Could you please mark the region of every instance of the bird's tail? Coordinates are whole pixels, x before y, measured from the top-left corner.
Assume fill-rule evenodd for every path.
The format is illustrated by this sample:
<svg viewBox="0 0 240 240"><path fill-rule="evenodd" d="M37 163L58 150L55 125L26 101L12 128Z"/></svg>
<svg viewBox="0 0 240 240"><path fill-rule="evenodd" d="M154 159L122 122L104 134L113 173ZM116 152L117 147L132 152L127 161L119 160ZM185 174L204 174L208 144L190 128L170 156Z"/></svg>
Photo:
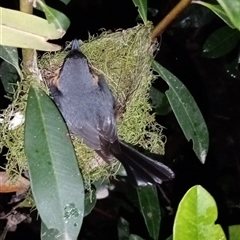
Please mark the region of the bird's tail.
<svg viewBox="0 0 240 240"><path fill-rule="evenodd" d="M145 186L148 184L160 184L165 181L168 181L174 178L174 172L170 168L163 164L144 155L128 145L122 142L119 142L121 151L120 153L112 153L122 164L126 171L130 182L135 186Z"/></svg>

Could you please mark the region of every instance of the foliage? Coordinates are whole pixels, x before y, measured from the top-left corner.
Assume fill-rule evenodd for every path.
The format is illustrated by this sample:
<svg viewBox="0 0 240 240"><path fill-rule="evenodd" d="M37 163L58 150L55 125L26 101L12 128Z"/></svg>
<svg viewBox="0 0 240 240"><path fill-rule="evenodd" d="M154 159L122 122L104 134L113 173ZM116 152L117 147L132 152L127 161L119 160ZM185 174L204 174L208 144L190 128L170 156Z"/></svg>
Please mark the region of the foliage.
<svg viewBox="0 0 240 240"><path fill-rule="evenodd" d="M67 129L61 116L54 104L44 91L31 87L28 96L28 102L26 110L25 129L24 143L26 156L28 160L29 170L31 182L31 189L39 212L42 220L48 229L53 229L57 230L58 239L68 239L66 238L76 239L81 228L84 212L84 191L83 180L79 171L73 146L69 137ZM66 158L68 162L66 166Z"/></svg>
<svg viewBox="0 0 240 240"><path fill-rule="evenodd" d="M239 23L240 19L239 14L240 1L238 0L229 1L227 0L218 0L216 1L220 4L217 5L209 4L205 2L201 1L193 1L196 3L200 4L209 8L231 27L240 30Z"/></svg>
<svg viewBox="0 0 240 240"><path fill-rule="evenodd" d="M134 5L138 7L138 11L141 18L146 25L147 21L147 0L133 0Z"/></svg>
<svg viewBox="0 0 240 240"><path fill-rule="evenodd" d="M197 185L188 190L188 192L184 196L179 204L174 223L173 230L173 239L176 240L187 239L185 240L196 239L206 240L209 239L221 239L226 240L224 233L220 225L218 224L214 225L217 218L217 209L216 204L214 200L210 194L202 187Z"/></svg>
<svg viewBox="0 0 240 240"><path fill-rule="evenodd" d="M48 40L62 38L71 23L64 14L48 6L41 0L36 0L36 7L44 12L47 20L32 15L10 9L0 8L1 15L0 24L3 36L0 40L0 56L4 61L0 68L4 89L10 94L15 94L13 101L18 97L22 98L27 104L25 119L24 140L25 153L28 161L28 168L31 181L31 190L42 221L41 232L41 239L76 239L80 231L84 217L91 214L97 202L97 190L89 188L86 194L83 180L77 164L77 160L71 138L68 138L66 126L57 109L45 92L36 87L31 87L27 97L22 94L16 95L15 89L18 84L19 79L29 79L21 69L18 63L17 48L28 48L46 51L58 51L61 47L48 42ZM153 60L152 69L170 86L166 92L160 92L153 88L150 93L153 106L157 114L162 115L168 114L172 110L187 140L193 142L193 149L201 163L205 164L209 146L209 138L208 129L201 112L190 92L181 81L157 62ZM215 200L202 186L196 185L188 190L179 204L174 221L173 234L167 239L227 239L220 225L215 223L218 216L218 211ZM211 34L203 46L203 56L210 58L217 58L224 57L238 47L240 36L240 0L217 0L218 5L200 1L192 2L207 7L223 20L226 25L222 26ZM132 202L138 206L143 218L150 237L155 240L159 239L160 226L167 211L161 206L159 201L157 187L152 185L139 189L135 189L137 197ZM118 224L118 236L120 240L143 239L131 231L130 224L125 218L120 218ZM146 67L147 72L150 80L141 86L144 92L139 93L140 112L152 110L147 102L148 98L141 99L142 95L148 96L147 92L150 88L151 80L158 76L152 76L148 68ZM137 8L146 30L148 25L147 18L148 0L132 0ZM128 125L124 129L119 127L120 136L128 136L126 140L132 143L133 135L129 133L128 127L136 127L135 122L123 117L123 124ZM237 56L232 63L226 66L226 70L236 77L240 75L237 67L239 60ZM229 226L229 239L234 240L239 238L239 225ZM141 52L134 51L129 55L123 53L123 59L115 64L124 61L130 62L135 53L138 58ZM23 136L23 130L18 129L15 136L10 135L8 141L11 145L13 140L16 136ZM9 116L9 123L0 129L5 134L11 127L12 116ZM137 117L137 109L133 108L128 117ZM90 60L95 67L99 58L93 55ZM146 145L146 149L152 150L150 144L142 138L141 143ZM117 69L115 65L104 62L108 69ZM20 150L14 157L18 158L23 152L23 143ZM151 128L144 119L142 129ZM138 72L142 69L136 68L131 74L134 80L133 72ZM155 45L148 44L145 48L149 49ZM67 5L70 0L60 0ZM145 31L146 36L150 38L150 32ZM114 78L110 73L106 73L110 78ZM149 59L145 56L144 60L149 63ZM110 61L114 58L114 54L110 56ZM36 83L42 80L35 78ZM124 90L120 99L125 96ZM133 106L129 100L129 108ZM82 154L78 154L77 158L81 158ZM143 43L148 42L145 37ZM117 41L119 47L123 46ZM109 34L105 37L109 40ZM147 115L150 119L153 115ZM151 133L147 139L151 139ZM98 46L100 41L95 42ZM118 47L114 44L113 49ZM100 66L98 70L103 71ZM105 52L100 48L101 53Z"/></svg>
<svg viewBox="0 0 240 240"><path fill-rule="evenodd" d="M145 221L150 237L151 237L155 240L157 240L159 235L161 217L161 213L157 194L157 190L156 186L145 186L147 187L137 189L139 203L141 212L142 212Z"/></svg>
<svg viewBox="0 0 240 240"><path fill-rule="evenodd" d="M187 139L188 140L193 139L193 148L200 161L205 164L205 162L208 150L208 145L209 139L207 127L204 120L202 115L198 107L190 93L182 83L172 74L155 61L153 61L153 69L160 75L162 79L166 81L169 86L169 90L165 92L172 109Z"/></svg>
<svg viewBox="0 0 240 240"><path fill-rule="evenodd" d="M199 4L208 8L221 18L228 26L224 26L212 33L206 41L203 47L203 52L206 57L213 58L217 58L222 57L229 53L234 51L239 43L240 34L239 31L240 30L239 25L240 20L239 15L240 0L229 1L227 0L218 0L218 5L205 2L201 1L192 1L195 3ZM230 66L226 65L226 70L232 77L237 78L239 74L237 69L238 59L237 55L235 59ZM239 55L239 49L238 52Z"/></svg>
<svg viewBox="0 0 240 240"><path fill-rule="evenodd" d="M13 10L2 8L0 8L1 16L0 24L2 37L0 41L0 45L7 46L25 48L30 48L45 51L56 51L60 49L60 47L54 44L47 42L47 40L52 39L58 39L64 35L65 31L61 30L61 31L53 24L49 24L47 20L28 14Z"/></svg>

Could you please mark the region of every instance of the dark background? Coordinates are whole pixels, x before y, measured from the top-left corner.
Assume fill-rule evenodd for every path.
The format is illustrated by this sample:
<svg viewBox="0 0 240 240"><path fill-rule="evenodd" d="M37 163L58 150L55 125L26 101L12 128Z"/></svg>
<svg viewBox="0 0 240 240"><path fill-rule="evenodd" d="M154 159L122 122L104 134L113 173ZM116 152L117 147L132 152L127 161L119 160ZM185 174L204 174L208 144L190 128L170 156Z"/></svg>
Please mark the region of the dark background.
<svg viewBox="0 0 240 240"><path fill-rule="evenodd" d="M176 173L176 178L172 184L165 186L164 185L175 212L179 202L187 190L193 185L200 184L210 192L217 202L219 213L218 221L223 227L227 235L227 226L240 223L239 205L240 199L240 188L239 183L240 165L239 161L240 153L240 129L239 125L240 121L240 91L240 79L230 76L227 72L225 66L237 56L239 46L232 52L226 56L216 59L210 59L203 56L202 52L203 44L213 31L224 25L222 21L201 6L191 6L162 34L161 47L156 60L180 79L190 91L197 103L207 124L210 136L210 147L205 165L202 165L193 152L191 142L187 142L172 112L164 116L157 116L158 122L165 127L164 133L168 139L166 146L166 160ZM56 42L64 47L65 41L70 41L74 38L87 40L89 34L97 34L101 28L113 30L130 28L136 25L138 13L131 0L73 0L66 6L60 1L46 1L46 3L69 16L71 25L64 38ZM117 239L117 222L121 215L130 222L131 232L148 237L142 216L136 208L131 212L116 206L116 198L131 204L122 190L122 186L118 186L107 199L99 201L93 211L84 221L80 239ZM13 233L9 233L6 239L39 239L39 222L34 214L32 224L23 223L19 225L17 231ZM156 25L173 7L177 1L161 0L150 0L149 8L159 10L155 17L149 11L149 19ZM162 221L160 239L166 239L172 232L174 216L166 213ZM10 195L0 194L0 211L5 211ZM0 0L0 6L18 9L18 1L6 1ZM154 84L157 89L164 91L168 89L167 84L159 78ZM3 97L4 93L3 88L0 88L0 107L5 108L8 103ZM43 13L35 11L39 16Z"/></svg>

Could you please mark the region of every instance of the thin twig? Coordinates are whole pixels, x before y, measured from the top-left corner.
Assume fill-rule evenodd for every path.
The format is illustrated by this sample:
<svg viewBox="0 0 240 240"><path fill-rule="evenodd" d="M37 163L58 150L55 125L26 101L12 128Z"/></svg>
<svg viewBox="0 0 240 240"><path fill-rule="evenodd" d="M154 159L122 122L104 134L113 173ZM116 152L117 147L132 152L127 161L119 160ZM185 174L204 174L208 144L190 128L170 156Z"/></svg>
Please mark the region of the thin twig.
<svg viewBox="0 0 240 240"><path fill-rule="evenodd" d="M165 19L162 19L154 29L153 29L151 37L152 39L153 40L162 34L167 27L171 24L173 20L175 20L180 13L189 5L191 4L192 0L182 0L163 18Z"/></svg>
<svg viewBox="0 0 240 240"><path fill-rule="evenodd" d="M32 72L29 69L30 64L32 63L34 54L34 50L32 49L22 49L22 58L23 72L28 75L29 74ZM20 0L20 11L29 14L33 14L33 2L29 0Z"/></svg>

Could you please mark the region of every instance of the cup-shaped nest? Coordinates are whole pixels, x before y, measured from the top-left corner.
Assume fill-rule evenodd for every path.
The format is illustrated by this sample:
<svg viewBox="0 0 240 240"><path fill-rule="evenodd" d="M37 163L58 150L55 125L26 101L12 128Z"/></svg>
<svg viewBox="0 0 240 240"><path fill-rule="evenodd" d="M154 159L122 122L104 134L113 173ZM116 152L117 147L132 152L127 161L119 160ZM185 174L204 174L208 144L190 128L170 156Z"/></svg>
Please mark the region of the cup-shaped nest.
<svg viewBox="0 0 240 240"><path fill-rule="evenodd" d="M119 138L132 145L137 145L155 154L164 154L164 136L161 134L162 128L155 120L149 100L149 91L152 82L155 78L151 70L151 63L154 52L158 44L152 42L150 36L152 26L150 23L146 25L139 25L133 28L125 30L120 30L113 33L103 32L100 36L92 37L86 42L82 43L81 50L87 57L94 68L98 73L104 75L117 100L117 105L118 112L117 116L118 132ZM24 119L25 110L27 102L27 96L30 85L37 85L42 88L48 93L48 90L45 84L51 78L57 77L67 51L67 50L53 54L47 52L38 62L39 67L44 81L40 83L32 77L25 79L18 83L13 98L13 102L2 114L3 121L1 125L0 148L4 146L8 149L6 155L8 162L6 168L11 175L17 175L21 174L23 170L27 170L27 164L24 152L24 128L23 123L16 127L12 127L12 123L13 119L16 114ZM107 178L115 175L120 163L116 161L110 165L106 164L90 149L85 146L80 139L72 135L72 138L81 171L87 187L92 182Z"/></svg>

